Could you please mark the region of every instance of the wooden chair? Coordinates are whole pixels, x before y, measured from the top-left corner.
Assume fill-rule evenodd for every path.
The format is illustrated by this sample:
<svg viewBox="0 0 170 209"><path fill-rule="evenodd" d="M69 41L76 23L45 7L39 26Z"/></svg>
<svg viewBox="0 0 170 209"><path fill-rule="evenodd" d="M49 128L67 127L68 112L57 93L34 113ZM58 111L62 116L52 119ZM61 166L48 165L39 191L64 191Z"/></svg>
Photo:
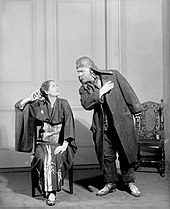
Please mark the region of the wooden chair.
<svg viewBox="0 0 170 209"><path fill-rule="evenodd" d="M34 141L33 150L32 158L31 163L31 176L32 192L32 197L35 197L36 195L35 196L36 192L36 188L41 195L41 190L40 192L39 188L37 188L35 179L36 179L35 177L36 173L36 169L35 171L36 167L34 165L33 167L34 154L36 149L36 145L39 143L41 143L41 139L39 137L39 128L41 127L37 126L36 129L37 130L35 134L35 138L36 140ZM73 163L72 165L69 169L68 172L67 176L68 174L69 188L69 193L72 194L73 194Z"/></svg>
<svg viewBox="0 0 170 209"><path fill-rule="evenodd" d="M165 159L164 138L164 106L163 101L162 99L160 103L158 103L151 101L146 102L142 103L142 110L140 115L136 116L135 117L135 123L137 134L138 146L137 165L137 169L138 169L143 166L155 167L159 170L158 171L162 177L165 175Z"/></svg>

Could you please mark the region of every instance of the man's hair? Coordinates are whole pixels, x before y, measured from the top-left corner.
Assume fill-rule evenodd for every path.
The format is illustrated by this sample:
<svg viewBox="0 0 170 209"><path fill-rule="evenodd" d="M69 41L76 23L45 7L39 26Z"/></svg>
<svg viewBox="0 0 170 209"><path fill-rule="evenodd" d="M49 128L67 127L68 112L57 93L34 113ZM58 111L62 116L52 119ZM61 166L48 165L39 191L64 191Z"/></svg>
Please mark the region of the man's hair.
<svg viewBox="0 0 170 209"><path fill-rule="evenodd" d="M83 67L88 67L92 69L93 71L93 69L96 70L94 69L99 70L98 68L93 61L93 60L86 56L82 56L84 57L79 57L81 58L77 59L76 64L76 69Z"/></svg>
<svg viewBox="0 0 170 209"><path fill-rule="evenodd" d="M86 56L83 56L76 60L76 69L86 67L90 68L94 73L94 74L98 75L102 73L102 74L106 74L110 75L108 74L114 74L110 71L106 70L102 70L97 67L93 60Z"/></svg>

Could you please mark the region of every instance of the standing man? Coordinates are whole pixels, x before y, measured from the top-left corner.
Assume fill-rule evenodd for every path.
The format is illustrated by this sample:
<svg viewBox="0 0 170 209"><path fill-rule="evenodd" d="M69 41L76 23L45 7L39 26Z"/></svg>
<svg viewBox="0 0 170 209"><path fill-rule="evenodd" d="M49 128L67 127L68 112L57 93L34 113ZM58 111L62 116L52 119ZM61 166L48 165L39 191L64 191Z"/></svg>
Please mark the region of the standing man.
<svg viewBox="0 0 170 209"><path fill-rule="evenodd" d="M122 180L132 196L138 197L142 194L135 183L134 164L137 157L137 144L134 126L133 115L139 113L141 110L140 102L132 88L126 79L116 70L100 70L90 58L85 56L80 58L76 61L76 67L78 75L78 78L82 85L79 90L81 104L85 110L94 110L91 129L95 146L97 157L103 172L105 185L103 189L99 190L96 195L101 196L108 194L110 192L115 191L119 180L115 160L116 162L116 152L119 156L120 168Z"/></svg>

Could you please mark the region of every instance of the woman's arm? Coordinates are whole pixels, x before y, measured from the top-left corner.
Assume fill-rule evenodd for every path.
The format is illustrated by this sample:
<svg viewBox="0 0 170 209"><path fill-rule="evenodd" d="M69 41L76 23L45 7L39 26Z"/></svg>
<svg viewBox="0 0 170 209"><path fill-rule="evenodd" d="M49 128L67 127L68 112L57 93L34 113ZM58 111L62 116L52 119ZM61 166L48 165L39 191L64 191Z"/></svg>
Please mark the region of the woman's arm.
<svg viewBox="0 0 170 209"><path fill-rule="evenodd" d="M63 153L67 148L70 143L75 140L75 127L73 113L71 108L67 100L62 100L62 106L64 113L64 130L63 128L64 133L63 136L64 136L63 140L63 144L55 149L54 154Z"/></svg>
<svg viewBox="0 0 170 209"><path fill-rule="evenodd" d="M36 99L40 99L41 98L40 91L38 90L34 92L33 92L30 96L22 100L21 99L20 105L20 109L23 109L25 105L29 102L35 101Z"/></svg>

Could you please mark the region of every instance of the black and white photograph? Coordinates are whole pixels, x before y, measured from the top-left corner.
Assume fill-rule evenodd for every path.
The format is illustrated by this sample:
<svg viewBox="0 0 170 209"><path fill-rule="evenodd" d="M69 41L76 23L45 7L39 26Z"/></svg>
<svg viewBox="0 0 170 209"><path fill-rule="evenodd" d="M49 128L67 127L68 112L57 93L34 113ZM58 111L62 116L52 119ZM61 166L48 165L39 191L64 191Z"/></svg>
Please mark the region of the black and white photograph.
<svg viewBox="0 0 170 209"><path fill-rule="evenodd" d="M18 209L24 208L90 209L170 209L170 0L0 0L0 165L0 208Z"/></svg>

